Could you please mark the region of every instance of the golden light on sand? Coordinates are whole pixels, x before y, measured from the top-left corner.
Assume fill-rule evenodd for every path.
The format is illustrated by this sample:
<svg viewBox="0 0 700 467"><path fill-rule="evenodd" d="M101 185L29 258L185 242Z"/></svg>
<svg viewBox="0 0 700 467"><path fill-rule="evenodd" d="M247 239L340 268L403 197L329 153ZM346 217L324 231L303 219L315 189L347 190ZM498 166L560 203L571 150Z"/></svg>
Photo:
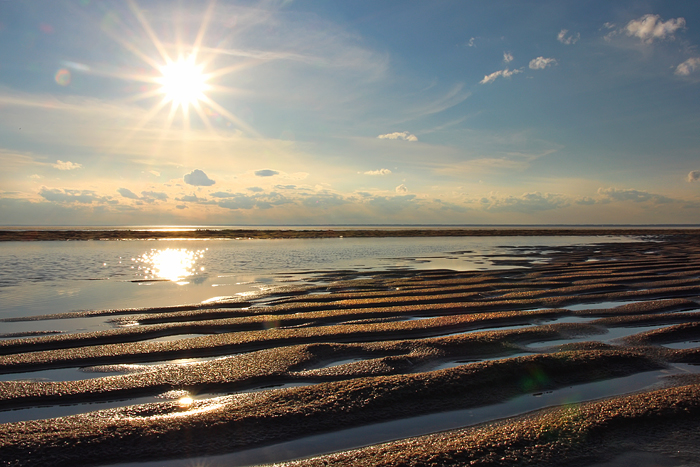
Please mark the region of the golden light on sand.
<svg viewBox="0 0 700 467"><path fill-rule="evenodd" d="M194 401L191 397L187 396L183 397L178 400L178 404L181 409L187 409L191 407Z"/></svg>
<svg viewBox="0 0 700 467"><path fill-rule="evenodd" d="M191 55L186 59L181 57L176 61L171 61L160 69L162 76L157 80L161 87L161 91L165 96L166 102L172 102L172 107L174 111L179 107L183 107L183 112L186 112L185 107L196 105L200 101L206 98L204 93L208 88L206 83L207 77L203 72L203 65L195 63L195 56Z"/></svg>

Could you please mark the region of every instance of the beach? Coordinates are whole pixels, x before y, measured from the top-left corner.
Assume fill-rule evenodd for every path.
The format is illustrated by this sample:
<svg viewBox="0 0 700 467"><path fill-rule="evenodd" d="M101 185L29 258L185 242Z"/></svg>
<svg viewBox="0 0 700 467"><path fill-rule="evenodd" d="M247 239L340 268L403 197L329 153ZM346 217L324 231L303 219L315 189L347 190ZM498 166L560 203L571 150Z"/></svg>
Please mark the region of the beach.
<svg viewBox="0 0 700 467"><path fill-rule="evenodd" d="M92 377L49 380L33 377L0 382L0 412L22 418L0 423L0 460L3 465L192 465L241 465L271 463L294 465L567 465L575 466L648 465L700 465L700 304L700 238L693 229L589 229L584 235L632 236L629 241L514 248L514 252L489 258L497 268L483 270L409 269L320 271L321 280L288 284L216 301L152 307L95 309L2 319L4 323L101 317L114 325L108 329L67 333L21 331L0 340L0 375L64 371L87 372ZM185 238L367 238L387 236L581 236L581 230L481 229L371 231L354 229L309 231L190 231L186 232L84 231L3 231L0 240L17 241ZM62 407L83 407L62 416L43 417Z"/></svg>

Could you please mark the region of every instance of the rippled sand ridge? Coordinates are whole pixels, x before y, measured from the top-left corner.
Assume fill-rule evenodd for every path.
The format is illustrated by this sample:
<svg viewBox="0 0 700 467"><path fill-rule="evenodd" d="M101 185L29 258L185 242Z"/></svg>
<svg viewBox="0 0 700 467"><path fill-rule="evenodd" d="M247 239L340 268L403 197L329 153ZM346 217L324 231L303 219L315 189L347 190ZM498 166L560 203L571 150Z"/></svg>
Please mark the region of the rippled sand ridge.
<svg viewBox="0 0 700 467"><path fill-rule="evenodd" d="M533 257L506 260L512 269L466 272L442 270L323 273L324 285L292 286L244 299L198 305L130 310L108 310L18 319L34 319L106 316L118 325L113 329L95 332L17 336L0 340L0 454L3 465L101 465L160 461L160 465L180 465L178 459L203 458L202 465L240 465L269 462L309 465L616 465L700 465L700 241L694 232L674 233L643 242L551 247Z"/></svg>

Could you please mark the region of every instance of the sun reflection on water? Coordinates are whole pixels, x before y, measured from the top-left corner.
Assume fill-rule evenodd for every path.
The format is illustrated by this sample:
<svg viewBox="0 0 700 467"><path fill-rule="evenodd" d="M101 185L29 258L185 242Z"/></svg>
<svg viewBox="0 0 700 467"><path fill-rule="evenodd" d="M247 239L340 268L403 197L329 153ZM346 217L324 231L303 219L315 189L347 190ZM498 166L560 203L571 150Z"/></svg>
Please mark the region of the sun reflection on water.
<svg viewBox="0 0 700 467"><path fill-rule="evenodd" d="M157 280L155 279L167 280L184 284L187 282L180 282L186 278L200 273L204 271L204 267L196 267L197 261L202 259L206 250L197 250L166 248L168 249L153 249L136 258L132 258L132 261L139 263L138 270L145 280Z"/></svg>

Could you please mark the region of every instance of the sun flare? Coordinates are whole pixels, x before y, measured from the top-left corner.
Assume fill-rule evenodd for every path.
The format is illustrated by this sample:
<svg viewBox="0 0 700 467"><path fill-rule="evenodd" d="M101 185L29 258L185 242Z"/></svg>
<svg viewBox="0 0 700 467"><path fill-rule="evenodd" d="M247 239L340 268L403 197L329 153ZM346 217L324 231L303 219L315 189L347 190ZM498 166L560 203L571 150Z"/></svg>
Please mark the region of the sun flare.
<svg viewBox="0 0 700 467"><path fill-rule="evenodd" d="M157 81L161 86L160 90L164 95L167 102L171 102L174 109L181 107L185 110L189 105L195 105L201 100L207 99L204 93L208 88L207 82L207 77L203 72L203 65L199 65L195 63L193 54L185 60L182 56L176 61L172 61L159 69L162 75Z"/></svg>

